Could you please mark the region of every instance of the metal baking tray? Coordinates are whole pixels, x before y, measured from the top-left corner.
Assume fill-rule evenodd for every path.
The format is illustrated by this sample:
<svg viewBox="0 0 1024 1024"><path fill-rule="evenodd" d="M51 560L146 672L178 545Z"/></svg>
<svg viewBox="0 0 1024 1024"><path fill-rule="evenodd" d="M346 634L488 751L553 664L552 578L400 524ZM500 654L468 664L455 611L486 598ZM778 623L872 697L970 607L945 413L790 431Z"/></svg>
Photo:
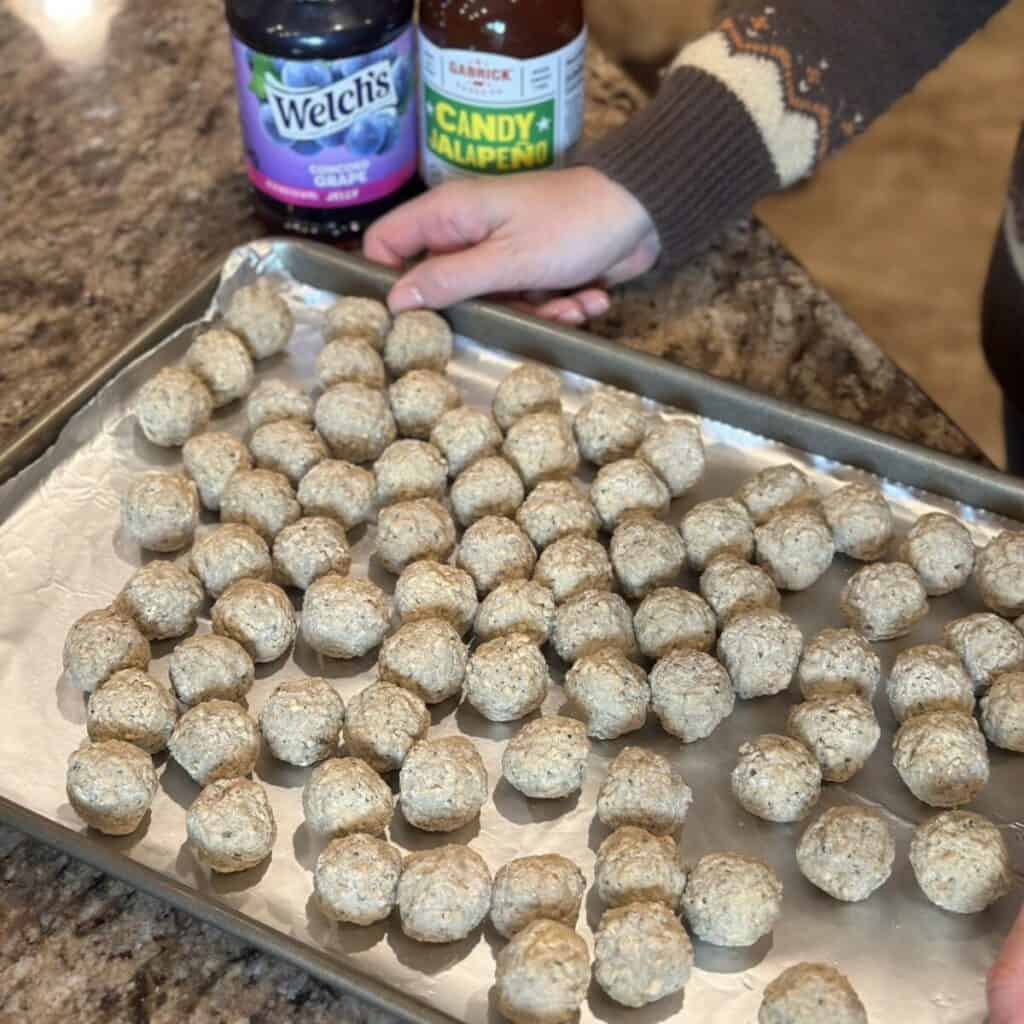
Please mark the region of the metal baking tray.
<svg viewBox="0 0 1024 1024"><path fill-rule="evenodd" d="M452 946L429 947L406 940L395 922L366 929L331 927L309 899L316 846L302 824L299 790L307 773L260 759L256 773L270 792L279 828L278 845L268 865L236 876L211 877L200 870L184 845L184 811L197 790L172 761L158 761L161 785L150 816L136 835L112 840L84 830L63 797L65 757L84 735L84 703L59 680L63 632L83 611L109 603L140 558L117 530L119 496L131 474L179 459L141 440L129 410L134 391L155 370L181 358L196 322L244 280L266 272L281 277L299 322L289 354L261 368L261 376L285 376L313 387L312 362L321 342L318 310L335 294L384 295L394 277L389 272L315 244L273 239L236 250L40 423L0 454L0 477L21 470L0 488L0 570L6 593L0 631L0 818L402 1018L417 1021L495 1021L490 990L499 937L488 927ZM893 879L865 904L840 905L811 887L796 871L793 850L802 825L772 826L744 814L730 796L727 777L740 741L760 732L782 730L792 694L743 704L707 741L684 747L653 725L613 743L595 743L587 781L577 801L527 802L499 779L500 749L517 727L493 725L450 702L434 709L434 734L462 731L478 742L495 788L478 824L447 837L416 833L397 818L390 838L405 850L462 840L482 853L493 869L522 852L560 851L576 858L589 878L603 830L592 817L604 765L626 744L645 744L671 757L695 791L695 804L680 840L687 860L720 848L758 854L774 866L786 885L783 916L772 936L747 951L729 951L696 943L696 972L682 997L628 1012L592 988L581 1022L699 1020L712 1024L754 1019L764 985L787 965L802 959L833 959L851 976L873 1019L925 1024L977 1021L984 1015L984 974L1017 909L1016 894L979 916L961 918L931 907L917 889L905 855L913 826L933 813L908 795L888 761L894 723L882 693L876 700L884 738L865 770L848 784L827 786L819 808L858 801L880 807L892 823L898 850ZM788 460L803 466L825 490L851 479L877 478L896 509L899 533L923 510L952 510L968 524L980 542L1024 514L1024 484L992 471L763 396L578 332L482 303L467 303L449 314L459 337L451 374L467 402L485 405L498 379L523 358L543 361L563 370L565 407L572 412L594 386L611 386L635 392L666 414L700 417L709 453L709 473L696 492L673 504L672 522L696 500L733 492L743 479L765 465ZM324 661L300 645L288 663L260 667L250 702L254 714L278 680L294 673L328 675L346 699L372 678L373 658L350 663ZM992 782L973 806L1003 826L1017 868L1024 864L1018 792L1022 761L992 750ZM840 558L816 589L783 599L807 635L840 620L835 597L855 565ZM906 640L878 646L886 669L903 645L938 640L943 622L981 608L972 587L933 602L933 613ZM372 529L354 538L354 570L389 583L370 563ZM602 909L590 893L578 925L589 942ZM215 418L216 428L241 431L242 413L230 409ZM157 644L152 671L164 679L170 644ZM558 711L564 700L557 684L543 710Z"/></svg>

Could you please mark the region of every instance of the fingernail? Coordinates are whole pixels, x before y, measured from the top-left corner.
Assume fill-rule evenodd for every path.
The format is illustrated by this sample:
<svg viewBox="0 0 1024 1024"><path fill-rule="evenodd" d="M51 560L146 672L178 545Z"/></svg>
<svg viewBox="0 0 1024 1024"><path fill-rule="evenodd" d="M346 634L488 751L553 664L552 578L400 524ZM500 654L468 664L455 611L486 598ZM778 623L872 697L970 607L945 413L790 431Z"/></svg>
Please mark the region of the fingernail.
<svg viewBox="0 0 1024 1024"><path fill-rule="evenodd" d="M564 311L559 315L558 319L565 323L577 325L583 323L585 319L583 312L576 308L572 308Z"/></svg>
<svg viewBox="0 0 1024 1024"><path fill-rule="evenodd" d="M422 292L414 285L400 283L391 292L388 303L392 313L397 314L402 312L421 308L426 305Z"/></svg>
<svg viewBox="0 0 1024 1024"><path fill-rule="evenodd" d="M599 297L595 297L586 303L588 313L592 317L597 317L606 314L609 310L611 305L610 300L606 295Z"/></svg>

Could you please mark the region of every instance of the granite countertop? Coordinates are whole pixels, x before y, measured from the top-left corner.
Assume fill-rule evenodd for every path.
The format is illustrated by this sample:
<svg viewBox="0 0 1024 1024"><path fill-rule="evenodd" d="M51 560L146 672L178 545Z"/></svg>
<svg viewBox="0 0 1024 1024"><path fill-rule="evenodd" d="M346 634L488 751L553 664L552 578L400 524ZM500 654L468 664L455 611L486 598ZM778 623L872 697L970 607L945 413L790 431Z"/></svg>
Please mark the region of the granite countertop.
<svg viewBox="0 0 1024 1024"><path fill-rule="evenodd" d="M263 233L247 202L221 6L213 0L146 5L140 0L39 4L31 0L13 0L0 11L0 164L3 168L3 260L0 266L0 444L6 442L178 293L198 271L229 247ZM383 1022L383 1016L177 911L13 831L0 827L0 1021L283 1021ZM628 345L953 453L979 459L975 446L836 306L762 227L742 222L699 264L675 275L654 274L621 290L597 330ZM645 97L595 50L589 63L589 133L603 132L638 108Z"/></svg>

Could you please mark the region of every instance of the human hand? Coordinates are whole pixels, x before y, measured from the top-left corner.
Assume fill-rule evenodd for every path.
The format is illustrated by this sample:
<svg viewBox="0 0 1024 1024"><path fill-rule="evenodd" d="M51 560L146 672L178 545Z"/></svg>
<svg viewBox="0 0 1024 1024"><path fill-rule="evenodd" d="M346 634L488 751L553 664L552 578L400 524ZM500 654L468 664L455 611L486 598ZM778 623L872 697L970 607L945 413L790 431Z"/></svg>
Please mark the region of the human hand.
<svg viewBox="0 0 1024 1024"><path fill-rule="evenodd" d="M993 966L988 975L987 986L989 1009L989 1024L1024 1024L1024 909L1022 909Z"/></svg>
<svg viewBox="0 0 1024 1024"><path fill-rule="evenodd" d="M628 191L591 167L579 167L563 170L527 173L490 179L469 179L445 184L395 209L370 227L363 242L367 259L398 269L425 252L428 258L410 268L393 287L388 300L393 313L421 307L440 308L477 295L572 289L571 294L531 304L531 310L541 316L575 325L607 311L609 302L605 288L645 272L656 262L660 249L656 230L644 207Z"/></svg>

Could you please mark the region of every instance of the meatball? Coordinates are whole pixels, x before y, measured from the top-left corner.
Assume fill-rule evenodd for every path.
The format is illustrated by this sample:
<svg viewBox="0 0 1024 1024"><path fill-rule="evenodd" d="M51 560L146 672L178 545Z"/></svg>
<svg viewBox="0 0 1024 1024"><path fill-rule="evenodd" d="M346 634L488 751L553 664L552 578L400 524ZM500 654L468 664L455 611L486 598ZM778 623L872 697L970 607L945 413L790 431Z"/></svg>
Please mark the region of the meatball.
<svg viewBox="0 0 1024 1024"><path fill-rule="evenodd" d="M309 424L313 424L313 400L294 385L281 380L266 380L256 386L250 394L246 403L246 413L250 429L254 431L264 424L285 419L295 420Z"/></svg>
<svg viewBox="0 0 1024 1024"><path fill-rule="evenodd" d="M994 537L985 548L978 553L974 575L979 590L986 606L998 614L1014 619L1024 613L1024 532L1004 531Z"/></svg>
<svg viewBox="0 0 1024 1024"><path fill-rule="evenodd" d="M345 532L337 521L325 517L312 517L302 519L284 528L275 538L273 548L273 567L285 585L305 590L317 579L329 573L346 574L351 566L351 556Z"/></svg>
<svg viewBox="0 0 1024 1024"><path fill-rule="evenodd" d="M384 343L384 361L390 373L394 376L399 377L412 371L422 369L443 373L453 353L453 336L451 328L441 316L430 310L420 309L400 313L395 319Z"/></svg>
<svg viewBox="0 0 1024 1024"><path fill-rule="evenodd" d="M64 673L67 680L76 689L86 692L94 691L119 670L135 668L145 670L150 661L150 645L133 620L112 608L89 611L77 620L69 630L64 643L62 657Z"/></svg>
<svg viewBox="0 0 1024 1024"><path fill-rule="evenodd" d="M877 487L858 483L853 483L841 487L829 494L821 505L825 519L832 532L836 551L858 560L873 561L884 556L892 537L894 521L892 509Z"/></svg>
<svg viewBox="0 0 1024 1024"><path fill-rule="evenodd" d="M394 594L395 605L401 621L405 623L425 618L441 618L452 623L461 635L466 633L476 614L478 605L475 585L472 577L464 570L432 561L415 562L403 571L396 582Z"/></svg>
<svg viewBox="0 0 1024 1024"><path fill-rule="evenodd" d="M315 677L285 681L276 688L264 704L259 714L259 723L264 742L273 757L288 764L305 767L326 759L335 751L345 716L345 708L342 699L331 685L324 678Z"/></svg>
<svg viewBox="0 0 1024 1024"><path fill-rule="evenodd" d="M656 421L648 425L644 438L635 455L649 465L665 482L672 497L676 498L690 490L704 477L706 457L699 427L686 421L674 419Z"/></svg>
<svg viewBox="0 0 1024 1024"><path fill-rule="evenodd" d="M254 379L254 365L248 350L240 338L232 332L222 329L214 328L203 331L192 343L185 356L184 366L193 373L206 385L212 397L214 408L220 408L244 397L252 390Z"/></svg>
<svg viewBox="0 0 1024 1024"><path fill-rule="evenodd" d="M780 915L783 885L773 870L761 861L734 853L712 853L701 858L690 872L682 900L684 918L693 933L703 941L719 946L734 947L749 947L772 930Z"/></svg>
<svg viewBox="0 0 1024 1024"><path fill-rule="evenodd" d="M176 473L146 472L133 481L123 499L121 513L123 526L127 535L144 549L161 553L179 550L192 542L199 516L199 503L197 490L192 481Z"/></svg>
<svg viewBox="0 0 1024 1024"><path fill-rule="evenodd" d="M347 337L329 342L316 357L314 368L318 381L325 390L338 384L352 382L382 390L387 387L387 376L383 361L377 350L368 342L358 337Z"/></svg>
<svg viewBox="0 0 1024 1024"><path fill-rule="evenodd" d="M621 596L598 590L588 590L574 596L557 609L552 638L553 647L563 662L570 664L587 655L609 647L630 655L637 649L630 609Z"/></svg>
<svg viewBox="0 0 1024 1024"><path fill-rule="evenodd" d="M252 457L245 445L232 435L221 432L205 432L193 436L186 441L182 449L183 464L185 471L196 487L203 506L212 511L219 511L222 494L231 476L238 470L252 469Z"/></svg>
<svg viewBox="0 0 1024 1024"><path fill-rule="evenodd" d="M818 760L824 780L830 782L846 782L861 770L877 746L881 731L871 705L857 694L824 694L791 708L787 720L787 733L807 747Z"/></svg>
<svg viewBox="0 0 1024 1024"><path fill-rule="evenodd" d="M636 747L625 747L610 764L597 798L597 814L602 823L612 830L629 824L645 829L656 835L669 835L677 831L684 822L693 799L691 789L674 770L665 758L648 750Z"/></svg>
<svg viewBox="0 0 1024 1024"><path fill-rule="evenodd" d="M683 540L677 530L662 521L644 516L634 516L623 519L612 533L609 551L611 562L623 593L628 598L641 599L655 589L676 582L687 562Z"/></svg>
<svg viewBox="0 0 1024 1024"><path fill-rule="evenodd" d="M446 409L430 430L430 440L446 458L449 476L457 477L477 459L496 454L500 448L503 440L501 431L489 414L468 406L459 407L445 404ZM407 375L400 383L406 382L415 375Z"/></svg>
<svg viewBox="0 0 1024 1024"><path fill-rule="evenodd" d="M419 620L407 623L385 641L381 647L377 667L380 680L399 686L414 693L426 703L439 703L461 693L467 666L467 651L460 634L451 623L442 618Z"/></svg>
<svg viewBox="0 0 1024 1024"><path fill-rule="evenodd" d="M104 834L117 836L130 834L136 830L148 811L158 786L158 781L150 756L136 746L116 739L99 742L85 742L69 756L66 780L67 795L72 808L87 825Z"/></svg>
<svg viewBox="0 0 1024 1024"><path fill-rule="evenodd" d="M555 372L545 367L532 364L519 367L506 376L497 387L492 404L492 413L502 431L508 431L516 421L529 414L540 412L561 413L561 381Z"/></svg>
<svg viewBox="0 0 1024 1024"><path fill-rule="evenodd" d="M234 640L213 633L187 638L175 647L169 660L169 678L179 701L188 706L215 699L239 702L243 700L254 682L254 664L245 649Z"/></svg>
<svg viewBox="0 0 1024 1024"><path fill-rule="evenodd" d="M402 811L407 821L416 828L432 832L452 832L477 819L488 794L488 777L482 758L473 743L463 736L451 736L433 740L425 739L415 744L405 758L400 771L400 799Z"/></svg>
<svg viewBox="0 0 1024 1024"><path fill-rule="evenodd" d="M530 637L523 634L512 634L482 643L469 658L465 677L464 690L466 701L488 720L496 722L514 721L524 717L540 707L548 693L550 678L546 659Z"/></svg>
<svg viewBox="0 0 1024 1024"><path fill-rule="evenodd" d="M355 382L348 382L337 385L324 393L317 402L314 411L314 421L319 432L337 458L356 463L368 462L377 458L397 437L397 429L386 395L380 391Z"/></svg>
<svg viewBox="0 0 1024 1024"><path fill-rule="evenodd" d="M301 508L287 477L278 472L264 469L239 470L229 480L222 493L221 504L221 519L223 523L239 523L252 527L268 544L285 527L299 519L301 515Z"/></svg>
<svg viewBox="0 0 1024 1024"><path fill-rule="evenodd" d="M808 881L835 899L848 902L858 902L866 899L890 878L895 857L895 843L890 829L882 815L872 809L853 806L838 806L826 810L804 831L797 848L796 857L799 868Z"/></svg>
<svg viewBox="0 0 1024 1024"><path fill-rule="evenodd" d="M494 877L490 914L495 929L505 938L511 938L534 921L541 919L559 922L571 928L575 925L586 889L586 881L581 871L571 860L556 854L523 856L504 865Z"/></svg>
<svg viewBox="0 0 1024 1024"><path fill-rule="evenodd" d="M785 970L766 987L758 1018L758 1024L817 1024L821 1021L827 1021L831 1024L867 1024L868 1018L862 1003L846 977L830 964L802 962Z"/></svg>
<svg viewBox="0 0 1024 1024"><path fill-rule="evenodd" d="M543 481L570 477L579 466L579 454L569 423L561 413L537 412L521 417L509 428L502 447L503 456L515 467L528 489Z"/></svg>
<svg viewBox="0 0 1024 1024"><path fill-rule="evenodd" d="M901 723L912 716L934 710L957 710L969 715L973 714L975 704L974 687L959 657L951 651L937 645L921 645L901 650L893 666L887 682L887 695L895 718Z"/></svg>
<svg viewBox="0 0 1024 1024"><path fill-rule="evenodd" d="M165 685L156 681L141 670L132 668L118 671L90 695L88 704L87 727L89 738L96 742L114 739L134 744L150 755L165 749L179 714L174 697Z"/></svg>
<svg viewBox="0 0 1024 1024"><path fill-rule="evenodd" d="M384 340L391 327L391 317L386 305L377 299L355 296L346 296L339 299L325 311L325 335L330 338L359 338L364 340L376 350L383 350Z"/></svg>
<svg viewBox="0 0 1024 1024"><path fill-rule="evenodd" d="M280 353L287 347L294 327L294 319L286 301L279 293L274 283L267 279L259 279L250 284L239 288L232 297L223 316L229 327L245 341L254 359L260 360Z"/></svg>
<svg viewBox="0 0 1024 1024"><path fill-rule="evenodd" d="M213 781L203 789L190 806L186 818L186 827L189 843L197 859L218 874L240 872L256 866L271 856L277 833L275 819L265 791L257 782L247 779L237 778Z"/></svg>
<svg viewBox="0 0 1024 1024"><path fill-rule="evenodd" d="M821 791L822 773L816 758L802 743L785 736L766 734L740 746L738 761L731 775L732 791L740 805L750 813L767 821L784 823L802 820L817 802Z"/></svg>
<svg viewBox="0 0 1024 1024"><path fill-rule="evenodd" d="M597 516L588 497L575 482L567 480L542 481L532 490L516 514L516 520L539 550L562 538L574 534L595 539L599 531Z"/></svg>
<svg viewBox="0 0 1024 1024"><path fill-rule="evenodd" d="M583 784L590 747L584 726L578 720L557 716L549 716L536 719L524 725L506 746L502 760L502 775L513 787L525 796L535 799L560 799L579 791Z"/></svg>
<svg viewBox="0 0 1024 1024"><path fill-rule="evenodd" d="M979 814L963 811L947 811L918 826L914 833L910 848L910 862L919 885L927 898L938 907L957 913L976 913L982 911L1011 890L1013 875L1008 849L1000 831L991 821Z"/></svg>
<svg viewBox="0 0 1024 1024"><path fill-rule="evenodd" d="M283 474L294 487L317 464L327 458L327 450L318 434L304 422L290 420L278 420L260 427L253 434L250 440L251 451L257 465L261 468Z"/></svg>
<svg viewBox="0 0 1024 1024"><path fill-rule="evenodd" d="M511 580L531 578L536 562L536 551L526 535L512 520L498 516L486 516L472 524L464 533L456 555L458 565L472 576L478 592L482 595Z"/></svg>
<svg viewBox="0 0 1024 1024"><path fill-rule="evenodd" d="M605 648L578 659L565 675L565 689L571 706L584 722L589 736L598 739L614 739L643 727L646 722L651 696L646 673L615 648Z"/></svg>
<svg viewBox="0 0 1024 1024"><path fill-rule="evenodd" d="M461 525L465 527L486 516L513 516L523 501L525 494L522 482L517 472L504 458L496 456L486 456L477 460L457 477L451 488L451 501L456 517Z"/></svg>
<svg viewBox="0 0 1024 1024"><path fill-rule="evenodd" d="M624 459L601 467L591 487L591 500L603 528L610 533L628 513L645 513L657 516L665 514L669 506L669 489L647 464L637 459Z"/></svg>
<svg viewBox="0 0 1024 1024"><path fill-rule="evenodd" d="M944 639L947 646L958 655L972 680L976 693L981 692L991 684L998 675L1008 672L1024 670L1024 638L1020 631L1004 620L991 613L979 613L948 623L944 630Z"/></svg>
<svg viewBox="0 0 1024 1024"><path fill-rule="evenodd" d="M676 587L663 587L648 593L634 614L634 625L638 644L643 654L652 659L663 658L673 650L684 648L706 652L714 645L716 634L715 614L706 602L696 595Z"/></svg>
<svg viewBox="0 0 1024 1024"><path fill-rule="evenodd" d="M238 523L219 526L197 541L190 554L191 567L211 597L218 598L232 585L244 579L268 581L272 573L272 559L267 543L252 527Z"/></svg>
<svg viewBox="0 0 1024 1024"><path fill-rule="evenodd" d="M689 565L694 571L703 572L712 559L725 553L748 561L754 554L754 525L745 507L738 501L732 498L717 498L697 504L683 516L680 529L686 548Z"/></svg>
<svg viewBox="0 0 1024 1024"><path fill-rule="evenodd" d="M916 798L933 807L948 808L968 803L982 791L989 779L989 761L985 740L974 718L959 711L927 711L906 720L895 735L893 746L893 762L901 778Z"/></svg>
<svg viewBox="0 0 1024 1024"><path fill-rule="evenodd" d="M489 869L481 856L467 846L446 845L406 855L398 889L398 905L402 930L407 936L418 941L432 943L454 942L463 939L479 926L486 916L490 905L492 882Z"/></svg>
<svg viewBox="0 0 1024 1024"><path fill-rule="evenodd" d="M371 520L375 514L377 502L376 482L373 472L341 460L323 460L311 469L300 481L297 491L297 497L304 515L311 517L326 517L336 519L345 530L350 530Z"/></svg>
<svg viewBox="0 0 1024 1024"><path fill-rule="evenodd" d="M195 782L202 786L217 780L244 777L253 771L260 749L260 734L256 723L238 703L215 699L198 704L188 710L179 718L168 743L170 754Z"/></svg>
<svg viewBox="0 0 1024 1024"><path fill-rule="evenodd" d="M781 602L780 595L770 575L761 568L753 565L734 555L726 553L717 556L709 562L700 578L699 585L701 593L717 618L717 622L723 625L736 613L757 608L779 609Z"/></svg>
<svg viewBox="0 0 1024 1024"><path fill-rule="evenodd" d="M527 580L513 580L499 586L488 594L478 609L475 622L475 633L478 640L485 641L514 633L527 635L537 645L543 645L549 638L553 629L555 614L555 602L550 590L539 583Z"/></svg>
<svg viewBox="0 0 1024 1024"><path fill-rule="evenodd" d="M301 621L302 636L310 647L328 657L343 659L359 658L380 645L390 626L392 610L389 598L381 589L367 579L331 574L321 577L311 584L305 593Z"/></svg>
<svg viewBox="0 0 1024 1024"><path fill-rule="evenodd" d="M391 409L400 436L427 440L445 415L459 406L460 396L454 384L441 374L427 369L416 369L401 377L390 386L388 393Z"/></svg>
<svg viewBox="0 0 1024 1024"><path fill-rule="evenodd" d="M888 640L904 636L927 615L929 608L926 592L914 570L905 564L880 562L864 566L848 580L840 594L840 606L849 623L872 641Z"/></svg>
<svg viewBox="0 0 1024 1024"><path fill-rule="evenodd" d="M211 616L214 631L235 640L242 645L255 663L273 662L291 649L297 634L297 626L295 612L286 594L274 584L256 580L245 579L231 585L217 600L213 607Z"/></svg>
<svg viewBox="0 0 1024 1024"><path fill-rule="evenodd" d="M386 448L374 465L377 498L380 505L385 506L399 502L421 498L444 499L447 481L447 466L441 453L432 445L425 442L413 440L398 440Z"/></svg>
<svg viewBox="0 0 1024 1024"><path fill-rule="evenodd" d="M1003 749L1018 752L1024 752L1024 671L999 675L980 702L981 708L980 718L983 731L992 744Z"/></svg>
<svg viewBox="0 0 1024 1024"><path fill-rule="evenodd" d="M781 464L765 468L745 483L737 493L737 498L746 508L755 525L763 525L784 510L800 506L815 505L820 501L820 496L814 484L801 469L790 464Z"/></svg>
<svg viewBox="0 0 1024 1024"><path fill-rule="evenodd" d="M381 565L391 573L399 576L411 563L422 560L442 560L447 558L456 546L456 528L446 507L434 498L418 498L385 507L379 512L375 553Z"/></svg>
<svg viewBox="0 0 1024 1024"><path fill-rule="evenodd" d="M806 646L797 673L802 695L806 700L825 693L856 693L870 703L881 678L881 661L869 643L855 630L827 628L821 631Z"/></svg>
<svg viewBox="0 0 1024 1024"><path fill-rule="evenodd" d="M686 881L686 874L675 839L670 836L657 836L636 826L623 826L603 840L598 850L595 868L595 885L600 898L607 906L614 907L641 901L654 901L662 903L674 910L680 903Z"/></svg>
<svg viewBox="0 0 1024 1024"><path fill-rule="evenodd" d="M357 833L383 835L391 822L394 812L394 797L388 785L367 762L356 756L330 758L321 762L312 771L302 793L302 803L306 824L318 837L331 838Z"/></svg>
<svg viewBox="0 0 1024 1024"><path fill-rule="evenodd" d="M314 890L318 905L325 916L334 921L364 926L388 919L397 902L398 885L402 869L402 853L383 839L360 833L333 839L317 858L314 874Z"/></svg>
<svg viewBox="0 0 1024 1024"><path fill-rule="evenodd" d="M737 696L746 699L776 694L788 688L799 663L803 646L803 637L797 624L785 613L770 609L754 609L736 615L727 623L718 639L718 656L732 680Z"/></svg>
<svg viewBox="0 0 1024 1024"><path fill-rule="evenodd" d="M581 454L588 462L600 466L632 455L644 439L646 424L646 416L636 401L619 393L594 392L577 413L573 422L573 431Z"/></svg>
<svg viewBox="0 0 1024 1024"><path fill-rule="evenodd" d="M656 663L649 675L652 707L665 731L680 738L684 743L694 742L710 735L726 717L732 714L735 703L735 694L728 673L716 660L706 653L684 648L672 651Z"/></svg>
<svg viewBox="0 0 1024 1024"><path fill-rule="evenodd" d="M166 366L139 389L135 406L136 417L147 441L162 447L180 447L191 437L205 430L210 420L213 407L213 397L201 379L189 370Z"/></svg>
<svg viewBox="0 0 1024 1024"><path fill-rule="evenodd" d="M537 561L534 577L535 581L550 591L557 605L585 591L598 590L611 591L613 582L613 570L608 554L603 546L595 539L573 534L557 540L542 551Z"/></svg>
<svg viewBox="0 0 1024 1024"><path fill-rule="evenodd" d="M815 509L797 508L780 512L764 524L755 529L756 559L780 589L799 592L808 589L821 578L832 564L835 552L831 531Z"/></svg>
<svg viewBox="0 0 1024 1024"><path fill-rule="evenodd" d="M350 700L345 717L343 737L347 751L369 763L376 771L385 772L399 769L413 746L426 736L430 723L430 715L423 700L412 692L388 682L378 681L367 687Z"/></svg>
<svg viewBox="0 0 1024 1024"><path fill-rule="evenodd" d="M929 596L939 596L954 592L966 584L974 571L975 559L975 547L971 534L961 522L952 516L941 513L929 513L920 517L910 529L900 548L900 557L917 572Z"/></svg>

